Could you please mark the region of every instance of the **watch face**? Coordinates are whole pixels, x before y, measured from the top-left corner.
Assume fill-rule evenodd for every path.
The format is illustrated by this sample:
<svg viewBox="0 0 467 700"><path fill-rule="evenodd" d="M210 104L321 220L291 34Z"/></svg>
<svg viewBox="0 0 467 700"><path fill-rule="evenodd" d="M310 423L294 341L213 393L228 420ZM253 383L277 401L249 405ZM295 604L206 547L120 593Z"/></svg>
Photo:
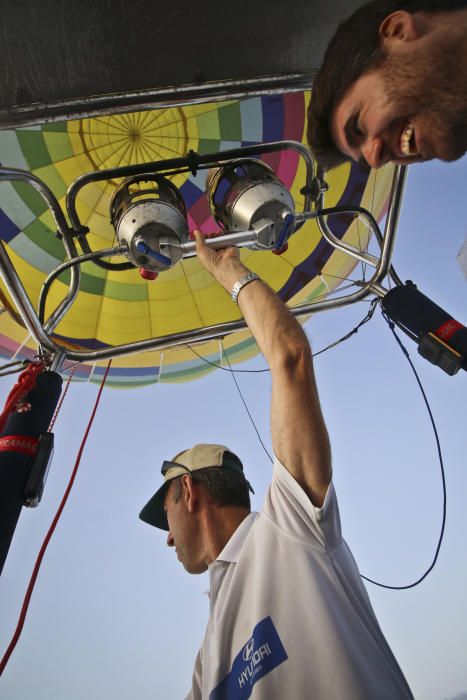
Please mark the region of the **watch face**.
<svg viewBox="0 0 467 700"><path fill-rule="evenodd" d="M236 303L238 303L238 296L243 287L250 282L257 279L260 279L256 273L250 272L241 278L234 284L231 295L232 300Z"/></svg>

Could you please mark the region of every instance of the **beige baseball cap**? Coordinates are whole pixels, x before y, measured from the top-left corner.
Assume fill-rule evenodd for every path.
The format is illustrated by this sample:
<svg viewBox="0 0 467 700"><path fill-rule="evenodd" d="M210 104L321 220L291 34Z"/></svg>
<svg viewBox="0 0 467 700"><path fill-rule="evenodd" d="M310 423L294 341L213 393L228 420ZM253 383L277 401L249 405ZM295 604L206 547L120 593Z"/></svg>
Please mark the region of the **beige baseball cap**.
<svg viewBox="0 0 467 700"><path fill-rule="evenodd" d="M169 461L164 461L161 468L161 472L164 478L163 484L143 508L139 515L140 519L149 524L167 531L169 530L166 514L164 508L165 495L168 483L173 479L184 474L191 474L198 470L212 467L216 467L234 470L242 475L250 491L254 493L251 486L244 476L243 465L239 458L227 446L215 444L197 444L191 448L178 453Z"/></svg>

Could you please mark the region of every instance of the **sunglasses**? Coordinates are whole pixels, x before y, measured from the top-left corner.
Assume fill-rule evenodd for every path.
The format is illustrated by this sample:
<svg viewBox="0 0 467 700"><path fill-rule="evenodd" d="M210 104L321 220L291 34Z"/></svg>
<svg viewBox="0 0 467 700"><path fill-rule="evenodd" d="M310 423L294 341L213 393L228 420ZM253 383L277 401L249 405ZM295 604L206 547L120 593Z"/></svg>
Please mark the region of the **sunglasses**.
<svg viewBox="0 0 467 700"><path fill-rule="evenodd" d="M192 475L192 471L188 468L178 463L169 461L168 460L164 460L164 461L161 468L161 474L165 477L168 472L172 469L177 468L181 468L185 470L188 474Z"/></svg>
<svg viewBox="0 0 467 700"><path fill-rule="evenodd" d="M170 470L176 468L180 469L181 468L185 470L188 474L194 478L193 472L187 467L178 463L167 460L164 460L161 469L161 474L165 477ZM235 464L230 464L228 465L224 465L223 469L224 468L230 469L242 475L248 487L249 491L254 494L254 491L251 485L244 475L243 469Z"/></svg>

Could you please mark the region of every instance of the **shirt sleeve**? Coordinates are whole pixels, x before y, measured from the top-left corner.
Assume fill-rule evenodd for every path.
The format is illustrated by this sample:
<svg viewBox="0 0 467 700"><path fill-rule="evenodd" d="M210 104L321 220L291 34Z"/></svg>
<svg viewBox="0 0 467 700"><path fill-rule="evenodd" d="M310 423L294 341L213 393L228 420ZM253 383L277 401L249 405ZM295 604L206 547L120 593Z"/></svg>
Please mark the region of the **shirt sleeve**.
<svg viewBox="0 0 467 700"><path fill-rule="evenodd" d="M262 512L279 527L293 536L327 549L332 549L340 545L342 539L340 519L336 495L332 481L328 488L322 508L315 507L306 493L290 473L276 458L274 465L272 482L267 492Z"/></svg>

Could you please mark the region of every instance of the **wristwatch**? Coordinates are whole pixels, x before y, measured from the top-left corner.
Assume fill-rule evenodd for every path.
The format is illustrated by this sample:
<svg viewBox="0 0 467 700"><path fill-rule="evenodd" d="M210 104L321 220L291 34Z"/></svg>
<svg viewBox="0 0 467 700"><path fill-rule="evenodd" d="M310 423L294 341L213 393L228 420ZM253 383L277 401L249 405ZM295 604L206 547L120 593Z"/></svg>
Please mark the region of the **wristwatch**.
<svg viewBox="0 0 467 700"><path fill-rule="evenodd" d="M255 280L260 279L256 273L250 271L236 282L235 283L232 289L231 296L233 302L238 304L238 296L243 287Z"/></svg>

